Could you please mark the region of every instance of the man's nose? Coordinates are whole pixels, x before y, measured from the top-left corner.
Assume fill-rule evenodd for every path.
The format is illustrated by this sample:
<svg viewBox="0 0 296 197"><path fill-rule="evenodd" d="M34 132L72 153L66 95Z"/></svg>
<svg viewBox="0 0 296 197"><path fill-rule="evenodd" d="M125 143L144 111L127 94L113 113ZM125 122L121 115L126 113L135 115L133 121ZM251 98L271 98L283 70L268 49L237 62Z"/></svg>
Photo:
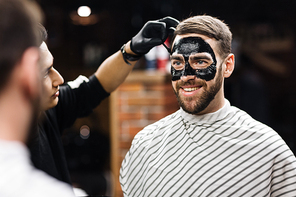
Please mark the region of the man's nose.
<svg viewBox="0 0 296 197"><path fill-rule="evenodd" d="M64 79L63 78L58 71L54 69L53 73L54 72L53 86L56 87L63 84L64 83Z"/></svg>
<svg viewBox="0 0 296 197"><path fill-rule="evenodd" d="M182 73L181 80L185 82L191 80L195 79L196 75L196 70L193 69L187 61L184 68L184 69Z"/></svg>
<svg viewBox="0 0 296 197"><path fill-rule="evenodd" d="M181 76L181 78L180 79L185 82L190 81L188 80L193 80L197 77L194 75L184 75L186 76Z"/></svg>

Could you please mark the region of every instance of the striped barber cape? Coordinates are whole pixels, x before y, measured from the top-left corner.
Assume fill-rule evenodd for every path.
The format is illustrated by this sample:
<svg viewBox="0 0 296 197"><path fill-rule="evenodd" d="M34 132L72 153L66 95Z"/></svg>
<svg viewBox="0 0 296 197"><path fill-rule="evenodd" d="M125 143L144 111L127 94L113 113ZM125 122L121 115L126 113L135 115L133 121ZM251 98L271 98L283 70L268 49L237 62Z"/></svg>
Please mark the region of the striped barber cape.
<svg viewBox="0 0 296 197"><path fill-rule="evenodd" d="M181 109L157 122L146 127L135 136L130 149L122 163L120 171L120 181L124 196L134 197L149 196L245 196L286 196L291 197L296 195L296 159L292 152L280 136L271 128L253 119L245 112L231 105L226 98L224 107L213 113L202 115L191 115Z"/></svg>

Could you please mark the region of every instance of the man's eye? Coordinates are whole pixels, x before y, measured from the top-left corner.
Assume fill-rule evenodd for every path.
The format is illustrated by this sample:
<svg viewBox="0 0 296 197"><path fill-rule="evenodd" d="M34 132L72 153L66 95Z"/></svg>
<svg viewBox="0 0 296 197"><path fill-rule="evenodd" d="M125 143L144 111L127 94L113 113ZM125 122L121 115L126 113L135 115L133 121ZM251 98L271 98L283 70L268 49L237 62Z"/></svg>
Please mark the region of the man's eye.
<svg viewBox="0 0 296 197"><path fill-rule="evenodd" d="M45 73L43 77L44 79L48 77L50 73L50 71L49 71L45 72Z"/></svg>
<svg viewBox="0 0 296 197"><path fill-rule="evenodd" d="M191 66L195 69L200 69L206 67L210 65L208 61L202 60L198 60L193 62L192 61Z"/></svg>
<svg viewBox="0 0 296 197"><path fill-rule="evenodd" d="M172 61L173 66L174 65L177 65L178 66L183 64L179 61L173 60L175 61Z"/></svg>
<svg viewBox="0 0 296 197"><path fill-rule="evenodd" d="M173 60L175 61L171 61L172 66L176 69L183 69L181 68L185 65L180 61Z"/></svg>

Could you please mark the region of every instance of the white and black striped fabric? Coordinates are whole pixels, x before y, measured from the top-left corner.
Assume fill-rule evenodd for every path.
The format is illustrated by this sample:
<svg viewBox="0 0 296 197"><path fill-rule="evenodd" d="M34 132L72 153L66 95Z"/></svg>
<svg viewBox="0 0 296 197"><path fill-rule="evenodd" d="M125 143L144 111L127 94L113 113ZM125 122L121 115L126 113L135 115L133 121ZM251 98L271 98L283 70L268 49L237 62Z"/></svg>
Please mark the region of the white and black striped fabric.
<svg viewBox="0 0 296 197"><path fill-rule="evenodd" d="M120 169L120 181L124 196L136 197L147 196L247 196L256 196L260 197L269 196L285 196L289 197L296 196L296 158L281 137L269 127L255 120L242 110L232 106L226 99L223 108L214 113L198 116L188 114L181 109L176 112L145 128L136 135Z"/></svg>

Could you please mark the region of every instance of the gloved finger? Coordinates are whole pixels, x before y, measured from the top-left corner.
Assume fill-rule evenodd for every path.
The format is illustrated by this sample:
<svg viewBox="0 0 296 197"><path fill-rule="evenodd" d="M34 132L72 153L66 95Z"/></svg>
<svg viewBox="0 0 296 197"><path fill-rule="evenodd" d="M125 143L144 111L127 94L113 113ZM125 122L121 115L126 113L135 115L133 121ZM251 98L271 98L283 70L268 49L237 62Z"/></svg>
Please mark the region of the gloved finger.
<svg viewBox="0 0 296 197"><path fill-rule="evenodd" d="M170 16L163 18L157 21L166 23L166 26L167 30L171 28L172 27L176 27L179 23L180 22L176 19L172 17L168 17Z"/></svg>
<svg viewBox="0 0 296 197"><path fill-rule="evenodd" d="M163 22L151 21L145 25L145 31L143 31L143 36L146 38L161 38L159 39L164 40L166 37L167 32L166 31L166 23Z"/></svg>
<svg viewBox="0 0 296 197"><path fill-rule="evenodd" d="M154 37L156 38L148 38L144 39L146 44L152 47L159 45L163 43L163 40L160 38Z"/></svg>
<svg viewBox="0 0 296 197"><path fill-rule="evenodd" d="M173 35L176 29L175 27L170 27L168 31L169 36L170 35Z"/></svg>
<svg viewBox="0 0 296 197"><path fill-rule="evenodd" d="M169 30L175 31L177 29L174 27L170 27Z"/></svg>

